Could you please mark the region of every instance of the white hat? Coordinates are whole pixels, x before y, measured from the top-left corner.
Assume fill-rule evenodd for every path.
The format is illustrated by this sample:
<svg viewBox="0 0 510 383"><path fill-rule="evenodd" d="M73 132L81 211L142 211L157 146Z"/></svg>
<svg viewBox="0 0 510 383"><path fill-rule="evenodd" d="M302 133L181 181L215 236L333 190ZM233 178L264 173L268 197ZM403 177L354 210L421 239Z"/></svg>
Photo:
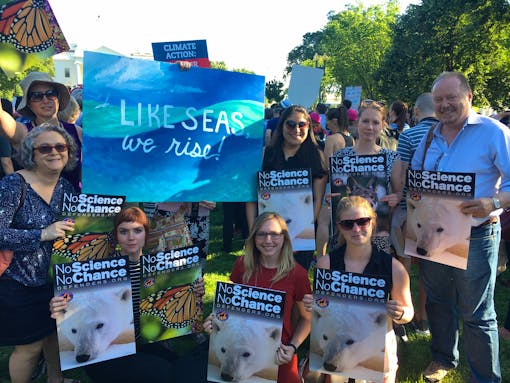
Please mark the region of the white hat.
<svg viewBox="0 0 510 383"><path fill-rule="evenodd" d="M22 81L21 79L20 85L23 91L23 96L21 100L17 109L17 112L24 116L32 118L36 116L34 114L28 106L27 99L29 91L31 87L35 83L43 83L51 85L58 93L59 106L59 110L63 110L67 106L69 102L70 96L68 88L64 84L53 81L53 78L46 73L42 72L30 72Z"/></svg>

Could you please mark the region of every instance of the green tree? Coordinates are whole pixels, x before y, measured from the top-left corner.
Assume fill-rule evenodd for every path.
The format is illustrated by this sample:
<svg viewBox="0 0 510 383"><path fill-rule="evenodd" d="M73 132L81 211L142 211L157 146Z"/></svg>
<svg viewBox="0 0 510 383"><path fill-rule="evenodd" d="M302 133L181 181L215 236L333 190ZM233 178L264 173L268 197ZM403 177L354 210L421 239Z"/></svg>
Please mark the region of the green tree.
<svg viewBox="0 0 510 383"><path fill-rule="evenodd" d="M324 51L321 43L323 39L323 31L316 31L318 32L307 33L303 36L303 40L301 45L296 47L288 54L287 61L286 74L290 74L292 69L292 65L295 64L305 65L306 63L314 60L317 55L324 56Z"/></svg>
<svg viewBox="0 0 510 383"><path fill-rule="evenodd" d="M223 61L211 61L210 64L211 64L211 68L214 69L224 70L228 70L226 63Z"/></svg>
<svg viewBox="0 0 510 383"><path fill-rule="evenodd" d="M273 102L279 103L283 100L285 96L284 87L284 83L275 79L274 79L272 80L271 80L265 84L265 95L268 103L272 103Z"/></svg>
<svg viewBox="0 0 510 383"><path fill-rule="evenodd" d="M22 95L22 91L19 83L29 72L34 71L39 71L49 73L53 77L55 72L54 65L52 58L47 59L43 60L21 72L9 78L1 69L0 71L0 96L9 100L12 100L14 95Z"/></svg>
<svg viewBox="0 0 510 383"><path fill-rule="evenodd" d="M327 56L326 77L335 82L339 86L361 85L364 97L371 98L379 98L381 95L379 91L380 85L375 76L387 52L391 47L393 35L393 30L399 10L398 0L390 0L385 6L377 5L366 8L361 4L357 5L349 5L346 10L334 15L330 15L330 19L322 32L322 38L320 43L321 51Z"/></svg>
<svg viewBox="0 0 510 383"><path fill-rule="evenodd" d="M399 18L394 28L393 46L380 69L377 77L382 85L381 91L392 100L397 98L412 102L420 93L429 91L434 78L442 71L459 71L467 75L473 90L475 106L490 106L499 108L510 103L510 4L505 0L453 0L448 2L436 0L423 0L422 5L413 5L408 8L406 14Z"/></svg>

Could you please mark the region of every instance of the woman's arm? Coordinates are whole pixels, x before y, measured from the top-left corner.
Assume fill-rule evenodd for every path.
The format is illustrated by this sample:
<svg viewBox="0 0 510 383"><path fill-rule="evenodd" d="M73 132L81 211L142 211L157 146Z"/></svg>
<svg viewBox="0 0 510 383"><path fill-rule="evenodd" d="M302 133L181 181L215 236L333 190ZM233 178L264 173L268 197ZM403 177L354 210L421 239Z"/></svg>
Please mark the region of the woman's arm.
<svg viewBox="0 0 510 383"><path fill-rule="evenodd" d="M317 221L320 211L322 205L322 201L325 193L327 180L328 176L324 176L320 178L313 178L312 185L313 190L314 210L314 221Z"/></svg>
<svg viewBox="0 0 510 383"><path fill-rule="evenodd" d="M17 121L8 113L2 109L0 104L0 134L6 137L10 142L14 146L21 144L27 132L27 127L22 123Z"/></svg>
<svg viewBox="0 0 510 383"><path fill-rule="evenodd" d="M387 312L390 317L395 323L402 324L410 322L414 316L414 310L411 296L410 285L410 279L408 274L403 265L393 257L392 262L392 275L393 285L391 293L391 299L386 303Z"/></svg>
<svg viewBox="0 0 510 383"><path fill-rule="evenodd" d="M298 302L295 302L294 306L297 310L299 314L299 318L296 325L294 332L289 344L291 344L294 346L281 344L277 352L276 356L276 360L278 365L289 363L295 353L294 347L298 348L308 336L310 332L311 326L311 312L307 311L302 300Z"/></svg>
<svg viewBox="0 0 510 383"><path fill-rule="evenodd" d="M400 201L402 197L402 186L403 188L402 179L402 171L403 167L402 162L398 157L393 164L392 169L390 180L391 193L381 198L381 201L387 202L390 207L395 207Z"/></svg>

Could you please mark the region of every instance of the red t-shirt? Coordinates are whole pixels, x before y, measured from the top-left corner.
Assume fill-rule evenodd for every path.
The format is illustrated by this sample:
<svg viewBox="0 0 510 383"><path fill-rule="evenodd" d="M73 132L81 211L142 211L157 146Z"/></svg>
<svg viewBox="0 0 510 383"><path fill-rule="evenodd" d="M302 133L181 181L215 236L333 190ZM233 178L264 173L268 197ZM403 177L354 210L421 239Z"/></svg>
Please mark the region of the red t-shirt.
<svg viewBox="0 0 510 383"><path fill-rule="evenodd" d="M250 280L246 283L243 282L244 266L242 256L236 260L230 276L231 282L250 285L258 287L274 289L286 292L285 299L283 323L282 340L282 344L288 344L292 338L293 333L292 320L291 320L294 303L303 300L304 294L312 294L309 277L305 269L297 263L295 267L288 275L274 283L271 280L277 269L268 269L261 266L258 273L251 276ZM297 363L297 355L294 355L293 359L287 364L279 366L278 375L278 382L283 383L287 383L300 382Z"/></svg>

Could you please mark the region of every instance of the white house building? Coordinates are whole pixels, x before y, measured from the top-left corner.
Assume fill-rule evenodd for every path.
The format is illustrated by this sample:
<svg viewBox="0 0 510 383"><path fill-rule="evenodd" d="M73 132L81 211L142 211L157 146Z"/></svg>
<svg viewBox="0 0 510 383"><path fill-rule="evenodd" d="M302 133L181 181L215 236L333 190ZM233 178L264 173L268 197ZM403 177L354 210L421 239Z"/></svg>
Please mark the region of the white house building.
<svg viewBox="0 0 510 383"><path fill-rule="evenodd" d="M83 84L83 49L79 49L76 44L71 44L71 50L67 52L63 52L53 56L53 58L55 69L55 79L56 81L64 84L70 88ZM113 50L105 46L102 46L91 51L96 52L124 56L126 55ZM152 56L139 54L132 54L131 57L148 58L152 59Z"/></svg>

